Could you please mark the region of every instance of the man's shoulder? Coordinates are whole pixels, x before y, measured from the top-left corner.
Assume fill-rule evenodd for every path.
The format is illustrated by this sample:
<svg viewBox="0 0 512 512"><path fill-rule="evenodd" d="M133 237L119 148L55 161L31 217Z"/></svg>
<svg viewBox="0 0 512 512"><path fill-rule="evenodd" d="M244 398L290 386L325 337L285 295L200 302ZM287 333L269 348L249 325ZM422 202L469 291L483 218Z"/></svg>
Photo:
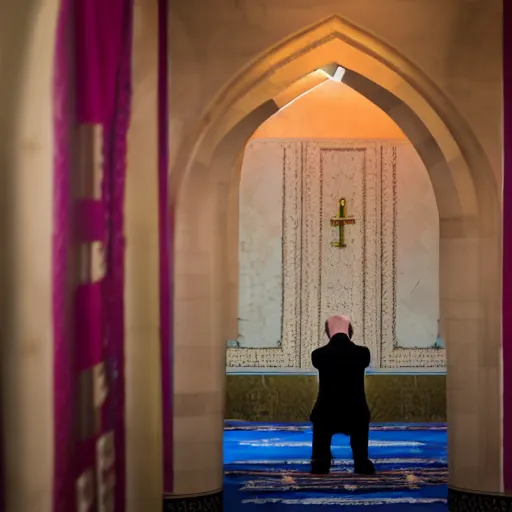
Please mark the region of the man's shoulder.
<svg viewBox="0 0 512 512"><path fill-rule="evenodd" d="M369 349L367 346L361 345L354 345L354 351L353 353L355 357L365 359L365 360L371 358L371 354Z"/></svg>
<svg viewBox="0 0 512 512"><path fill-rule="evenodd" d="M370 352L368 347L363 345L358 345L354 344L355 349L359 354L364 355L369 354Z"/></svg>
<svg viewBox="0 0 512 512"><path fill-rule="evenodd" d="M328 350L328 346L326 345L321 347L314 349L311 356L316 357L324 355Z"/></svg>

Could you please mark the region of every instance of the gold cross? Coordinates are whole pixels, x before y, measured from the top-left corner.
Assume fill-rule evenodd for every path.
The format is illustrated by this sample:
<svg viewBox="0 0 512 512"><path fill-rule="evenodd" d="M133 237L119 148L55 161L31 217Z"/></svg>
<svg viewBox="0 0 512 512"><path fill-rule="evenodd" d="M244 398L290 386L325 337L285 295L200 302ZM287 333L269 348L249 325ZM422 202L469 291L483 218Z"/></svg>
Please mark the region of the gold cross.
<svg viewBox="0 0 512 512"><path fill-rule="evenodd" d="M346 246L344 242L344 226L348 224L355 224L355 218L352 216L347 216L345 210L346 206L346 202L345 198L341 198L338 202L339 208L339 217L332 217L330 220L331 226L338 228L338 240L330 244L334 247L338 247L342 248Z"/></svg>

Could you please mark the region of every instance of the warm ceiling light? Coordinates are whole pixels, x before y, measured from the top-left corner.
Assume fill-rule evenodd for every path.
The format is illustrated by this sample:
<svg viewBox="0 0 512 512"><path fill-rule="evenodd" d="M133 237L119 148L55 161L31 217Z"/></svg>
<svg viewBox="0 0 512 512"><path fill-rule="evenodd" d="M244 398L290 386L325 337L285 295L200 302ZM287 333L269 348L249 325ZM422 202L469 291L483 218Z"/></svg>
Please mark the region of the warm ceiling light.
<svg viewBox="0 0 512 512"><path fill-rule="evenodd" d="M345 69L340 66L338 66L334 75L332 78L335 81L341 82L345 73Z"/></svg>
<svg viewBox="0 0 512 512"><path fill-rule="evenodd" d="M345 73L346 70L340 66L336 66L336 67L330 65L325 67L318 70L319 71L326 76L331 80L339 82L341 82Z"/></svg>

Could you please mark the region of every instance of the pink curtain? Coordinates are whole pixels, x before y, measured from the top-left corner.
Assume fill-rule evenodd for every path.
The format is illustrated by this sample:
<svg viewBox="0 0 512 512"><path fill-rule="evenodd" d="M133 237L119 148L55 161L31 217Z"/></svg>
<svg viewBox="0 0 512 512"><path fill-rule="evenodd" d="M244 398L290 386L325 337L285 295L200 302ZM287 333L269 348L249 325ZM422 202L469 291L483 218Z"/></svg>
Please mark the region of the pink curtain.
<svg viewBox="0 0 512 512"><path fill-rule="evenodd" d="M124 41L128 27L126 18L127 10L131 9L129 0L76 0L75 16L76 20L76 25L77 80L76 84L77 94L78 119L80 123L102 124L109 123L117 106L117 91L121 61L124 54Z"/></svg>
<svg viewBox="0 0 512 512"><path fill-rule="evenodd" d="M112 428L115 433L116 471L116 510L125 511L125 394L124 371L124 259L125 249L124 226L124 211L127 145L127 140L130 118L131 92L131 55L133 0L126 0L123 21L122 44L116 68L117 72L112 106L106 106L113 114L103 122L104 138L103 154L104 158L104 177L102 187L102 193L106 214L107 237L105 241L106 251L106 276L104 282L104 298L106 325L105 355L109 365L112 382L111 409L107 428Z"/></svg>
<svg viewBox="0 0 512 512"><path fill-rule="evenodd" d="M53 113L54 146L53 207L52 272L52 304L54 349L54 380L53 384L54 402L54 460L53 511L74 510L68 507L75 502L74 493L74 456L75 450L74 427L74 404L75 386L74 363L70 332L67 323L70 316L68 291L70 247L69 219L70 215L70 177L73 169L72 148L75 137L76 123L75 118L73 60L72 49L72 0L62 0L58 21L55 53Z"/></svg>
<svg viewBox="0 0 512 512"><path fill-rule="evenodd" d="M79 441L75 433L77 386L84 362L102 362L107 366L108 396L101 410L100 435L113 431L115 450L115 511L125 511L125 477L124 310L123 297L124 275L124 223L123 214L126 166L127 135L130 117L131 85L131 56L133 0L61 0L56 47L54 90L54 127L55 141L54 190L53 284L55 435L53 511L58 512L73 512L76 508L75 482L85 466L94 468L96 435ZM103 214L104 229L93 228L88 234L93 237L104 236L106 271L103 281L97 284L88 283L73 292L84 299L76 303L76 325L94 326L89 336L71 337L67 319L73 318L70 308L74 303L69 292L71 236L69 218L74 211L70 190L70 177L75 168L72 161L76 129L81 124L101 125L103 132L103 178L101 204L90 204L90 216L85 223L95 224L99 214Z"/></svg>

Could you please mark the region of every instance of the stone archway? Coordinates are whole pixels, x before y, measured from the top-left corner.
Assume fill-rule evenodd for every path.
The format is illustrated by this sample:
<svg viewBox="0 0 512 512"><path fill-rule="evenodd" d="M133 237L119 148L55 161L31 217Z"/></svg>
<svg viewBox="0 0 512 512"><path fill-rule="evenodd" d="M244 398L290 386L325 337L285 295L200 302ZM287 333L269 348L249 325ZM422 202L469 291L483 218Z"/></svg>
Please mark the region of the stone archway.
<svg viewBox="0 0 512 512"><path fill-rule="evenodd" d="M389 114L408 136L427 166L433 183L439 208L441 229L440 260L441 290L441 327L447 343L448 369L447 389L448 397L450 486L483 492L500 491L501 465L500 344L500 314L501 222L498 187L486 156L465 122L444 95L422 72L391 48L359 28L335 16L293 36L265 53L239 73L218 95L198 124L196 135L181 147L172 174L171 193L176 214L175 257L174 349L179 365L174 366L175 495L214 492L222 487L222 431L226 340L230 334L230 313L228 303L228 229L230 185L238 157L246 141L257 127L278 109L274 97L306 74L335 61L347 69L344 82L360 92ZM189 448L196 442L202 447L202 459L191 467ZM201 416L201 427L189 428L197 416ZM191 471L200 476L191 481Z"/></svg>

